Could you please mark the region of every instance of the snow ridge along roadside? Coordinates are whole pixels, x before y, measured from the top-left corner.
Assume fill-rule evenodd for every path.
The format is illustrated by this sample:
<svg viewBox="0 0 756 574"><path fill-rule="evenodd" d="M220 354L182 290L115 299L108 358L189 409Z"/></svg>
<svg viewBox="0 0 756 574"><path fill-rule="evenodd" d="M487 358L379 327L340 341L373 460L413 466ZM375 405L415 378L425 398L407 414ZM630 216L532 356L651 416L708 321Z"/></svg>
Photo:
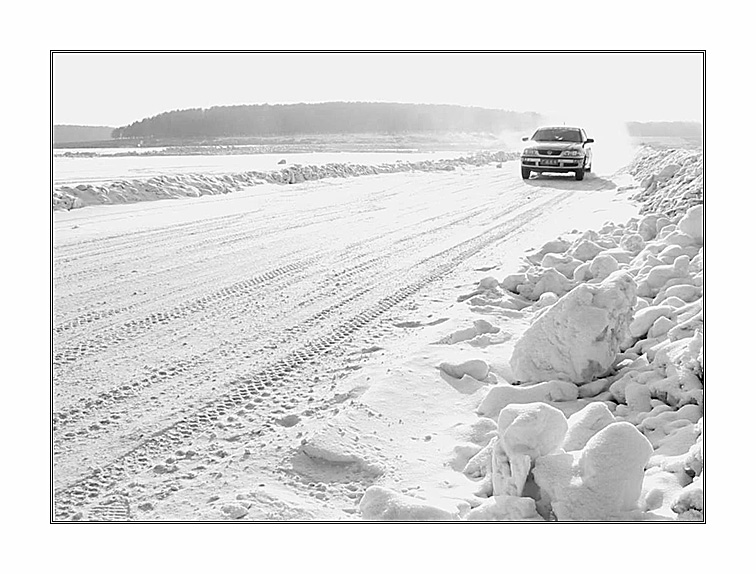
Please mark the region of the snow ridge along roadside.
<svg viewBox="0 0 756 574"><path fill-rule="evenodd" d="M165 175L142 180L123 180L96 185L83 183L75 186L58 186L53 190L52 205L54 210L71 210L91 205L132 203L136 202L231 193L253 186L265 183L278 184L295 184L327 178L348 177L415 171L451 171L462 166L479 166L493 162L501 162L519 159L519 152L481 152L469 156L446 160L411 162L399 162L391 164L369 165L332 163L324 165L294 165L280 170L264 172L254 171L221 175L201 174Z"/></svg>

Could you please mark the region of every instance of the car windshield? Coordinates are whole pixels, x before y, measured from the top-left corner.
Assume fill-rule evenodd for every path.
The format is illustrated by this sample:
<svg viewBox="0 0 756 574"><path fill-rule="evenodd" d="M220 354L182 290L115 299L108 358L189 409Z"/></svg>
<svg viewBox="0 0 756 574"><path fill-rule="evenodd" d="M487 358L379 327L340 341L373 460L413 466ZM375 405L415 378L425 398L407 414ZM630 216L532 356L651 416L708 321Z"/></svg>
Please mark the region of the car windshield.
<svg viewBox="0 0 756 574"><path fill-rule="evenodd" d="M580 131L575 129L567 128L549 128L537 130L532 139L538 142L575 142L579 143L582 141Z"/></svg>

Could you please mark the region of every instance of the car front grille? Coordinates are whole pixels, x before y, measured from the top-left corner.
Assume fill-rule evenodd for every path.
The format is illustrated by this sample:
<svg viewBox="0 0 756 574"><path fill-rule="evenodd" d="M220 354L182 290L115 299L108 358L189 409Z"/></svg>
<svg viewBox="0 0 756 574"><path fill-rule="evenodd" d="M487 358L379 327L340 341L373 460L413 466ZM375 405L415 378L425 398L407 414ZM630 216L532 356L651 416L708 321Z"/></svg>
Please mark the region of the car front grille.
<svg viewBox="0 0 756 574"><path fill-rule="evenodd" d="M539 149L538 152L540 155L549 156L556 156L561 155L561 150L545 149Z"/></svg>

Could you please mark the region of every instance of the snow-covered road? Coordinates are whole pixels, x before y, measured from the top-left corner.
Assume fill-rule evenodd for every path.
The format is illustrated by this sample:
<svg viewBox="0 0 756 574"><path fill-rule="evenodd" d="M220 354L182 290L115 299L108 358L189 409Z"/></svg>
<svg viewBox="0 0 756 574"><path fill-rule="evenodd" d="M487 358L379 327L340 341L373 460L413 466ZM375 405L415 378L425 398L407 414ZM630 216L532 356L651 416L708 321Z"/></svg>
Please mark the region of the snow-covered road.
<svg viewBox="0 0 756 574"><path fill-rule="evenodd" d="M190 520L207 518L198 510L236 471L279 486L259 519L348 519L370 481L370 474L343 478L323 503L322 489L281 463L295 451L308 420L350 398L333 393L338 381L367 365L379 349L402 344L396 318L417 307L416 299L489 252L520 254L525 247L566 230L552 227L556 220L569 229L613 218L609 211L627 204L617 200L617 182L590 173L583 182L557 176L521 181L517 161L497 169L492 165L440 173L403 173L309 182L291 186L261 185L230 195L87 208L54 214L53 423L55 518L143 519L161 504L161 519Z"/></svg>

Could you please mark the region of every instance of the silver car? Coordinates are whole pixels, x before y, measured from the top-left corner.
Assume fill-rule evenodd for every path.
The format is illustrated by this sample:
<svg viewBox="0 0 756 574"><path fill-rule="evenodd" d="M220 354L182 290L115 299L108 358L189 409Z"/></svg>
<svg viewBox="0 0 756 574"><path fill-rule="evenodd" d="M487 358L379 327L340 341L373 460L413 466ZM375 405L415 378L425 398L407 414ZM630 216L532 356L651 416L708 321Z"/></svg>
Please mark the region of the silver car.
<svg viewBox="0 0 756 574"><path fill-rule="evenodd" d="M587 144L592 144L594 140L587 137L583 128L562 126L539 128L531 138L524 137L523 141L532 141L532 145L523 150L521 157L521 173L523 179L529 179L532 172L539 173L547 172L564 173L574 172L576 180L583 180L584 174L592 170L592 148Z"/></svg>

